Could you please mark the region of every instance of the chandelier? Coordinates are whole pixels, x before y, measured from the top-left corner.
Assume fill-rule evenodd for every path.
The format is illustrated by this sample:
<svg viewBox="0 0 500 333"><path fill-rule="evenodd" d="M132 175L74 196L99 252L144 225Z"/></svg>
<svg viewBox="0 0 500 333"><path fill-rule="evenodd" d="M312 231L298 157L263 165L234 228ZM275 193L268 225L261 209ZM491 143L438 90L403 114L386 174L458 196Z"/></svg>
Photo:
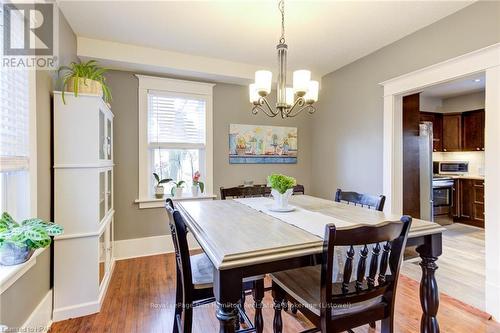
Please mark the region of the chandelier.
<svg viewBox="0 0 500 333"><path fill-rule="evenodd" d="M272 72L267 70L259 70L255 72L255 82L249 85L249 93L250 101L253 105L252 113L255 115L260 111L273 118L279 114L283 118L294 117L306 109L311 114L315 112L314 103L318 100L319 82L311 80L311 72L308 70L297 70L293 72L293 87L286 87L287 47L285 40L284 11L284 0L280 0L278 7L281 13L282 20L281 25L281 37L277 46L279 69L277 83L277 100L275 109L272 107L266 98L271 93L272 79Z"/></svg>

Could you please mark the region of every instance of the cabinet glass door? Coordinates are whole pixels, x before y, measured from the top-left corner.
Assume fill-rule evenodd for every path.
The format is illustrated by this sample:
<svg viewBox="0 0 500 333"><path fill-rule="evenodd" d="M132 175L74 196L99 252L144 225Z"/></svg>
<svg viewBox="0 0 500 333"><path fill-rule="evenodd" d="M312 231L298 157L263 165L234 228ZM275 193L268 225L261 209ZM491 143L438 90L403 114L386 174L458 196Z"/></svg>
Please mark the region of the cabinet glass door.
<svg viewBox="0 0 500 333"><path fill-rule="evenodd" d="M112 175L112 170L108 170L107 173L107 189L106 193L107 201L107 211L111 210L113 208L112 205L112 192L113 188Z"/></svg>
<svg viewBox="0 0 500 333"><path fill-rule="evenodd" d="M99 219L101 222L105 215L106 211L105 202L106 204L106 191L105 172L103 171L99 173Z"/></svg>
<svg viewBox="0 0 500 333"><path fill-rule="evenodd" d="M107 141L106 158L109 160L111 160L112 150L112 124L111 119L108 118L107 121L107 135L106 139Z"/></svg>
<svg viewBox="0 0 500 333"><path fill-rule="evenodd" d="M106 154L105 154L107 149L106 146L105 124L105 118L103 110L99 110L99 159L105 159Z"/></svg>
<svg viewBox="0 0 500 333"><path fill-rule="evenodd" d="M99 240L99 245L98 243L99 248L98 250L99 256L98 271L99 277L98 275L99 281L99 285L101 285L105 275L106 271L106 252L107 254L106 247L106 243L105 232L104 232L100 235Z"/></svg>

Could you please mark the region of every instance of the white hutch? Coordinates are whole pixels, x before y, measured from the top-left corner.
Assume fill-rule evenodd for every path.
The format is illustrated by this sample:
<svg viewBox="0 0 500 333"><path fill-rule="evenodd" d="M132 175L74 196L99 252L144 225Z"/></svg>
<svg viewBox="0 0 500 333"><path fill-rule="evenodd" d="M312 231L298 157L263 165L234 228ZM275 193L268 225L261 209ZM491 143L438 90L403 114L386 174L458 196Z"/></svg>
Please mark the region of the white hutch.
<svg viewBox="0 0 500 333"><path fill-rule="evenodd" d="M62 101L61 92L54 92L54 110L53 121L54 143L54 221L64 227L64 234L55 238L54 251L54 303L53 320L58 321L70 318L91 314L99 311L109 282L114 264L113 245L113 220L114 214L113 195L113 114L110 109L98 95L80 94L76 97L71 93L65 93L66 105Z"/></svg>

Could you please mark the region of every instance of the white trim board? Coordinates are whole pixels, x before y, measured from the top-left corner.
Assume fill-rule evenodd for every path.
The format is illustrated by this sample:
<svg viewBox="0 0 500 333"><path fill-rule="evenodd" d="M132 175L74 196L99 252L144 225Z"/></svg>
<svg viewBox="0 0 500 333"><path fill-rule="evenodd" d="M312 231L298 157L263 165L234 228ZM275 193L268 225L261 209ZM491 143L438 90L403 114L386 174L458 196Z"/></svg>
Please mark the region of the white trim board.
<svg viewBox="0 0 500 333"><path fill-rule="evenodd" d="M52 323L52 319L53 293L52 288L44 297L30 315L23 325L19 328L19 332L48 332Z"/></svg>
<svg viewBox="0 0 500 333"><path fill-rule="evenodd" d="M500 194L500 148L500 85L500 43L418 70L381 83L384 87L384 140L383 159L384 163L383 184L383 192L387 197L385 211L396 214L402 214L403 185L402 180L403 159L402 140L402 96L420 91L424 88L458 78L481 72L486 73L486 87L485 108L486 112L485 145L485 218L486 244L485 248L486 266L486 292L486 311L496 319L500 319L500 206L498 202Z"/></svg>
<svg viewBox="0 0 500 333"><path fill-rule="evenodd" d="M122 240L118 240L114 242L114 246L115 260L121 260L154 255L169 253L175 252L171 235L162 235L160 236L156 236ZM190 249L200 249L199 245L192 235L189 232L188 237L188 242Z"/></svg>

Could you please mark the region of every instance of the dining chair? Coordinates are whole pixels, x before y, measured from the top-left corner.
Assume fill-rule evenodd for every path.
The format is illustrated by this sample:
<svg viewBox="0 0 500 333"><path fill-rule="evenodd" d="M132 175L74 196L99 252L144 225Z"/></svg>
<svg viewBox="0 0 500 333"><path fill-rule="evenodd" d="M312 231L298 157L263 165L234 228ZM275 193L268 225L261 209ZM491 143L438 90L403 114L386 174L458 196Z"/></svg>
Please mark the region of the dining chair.
<svg viewBox="0 0 500 333"><path fill-rule="evenodd" d="M187 229L182 216L179 211L175 209L173 202L170 198L166 200L166 207L169 217L169 224L174 245L176 261L176 296L173 329L173 333L192 333L193 308L202 305L210 303L215 301L213 290L213 275L214 267L208 256L204 253L194 255L190 255L187 238ZM257 304L261 304L264 292L263 276L258 276L243 279L243 288L249 288L250 284L254 289L254 299ZM240 331L244 332L256 332L257 330L248 317L239 306L238 310L245 323L248 327ZM236 329L240 329L240 322L235 323ZM263 318L256 318L260 321ZM262 280L262 284L258 283Z"/></svg>
<svg viewBox="0 0 500 333"><path fill-rule="evenodd" d="M345 192L338 188L335 194L334 201L339 202L343 202L345 203L377 210L382 212L384 207L386 197L383 195L378 196L360 193L354 192Z"/></svg>
<svg viewBox="0 0 500 333"><path fill-rule="evenodd" d="M281 317L283 299L292 299L302 313L314 324L315 328L303 332L315 332L320 331L324 333L351 332L353 328L382 320L381 333L394 333L394 309L396 290L403 253L411 223L411 217L403 216L400 222L389 222L376 226L364 226L337 231L334 224L326 225L321 265L305 267L271 274L275 313L274 322L274 333L281 333L283 328ZM345 253L345 261L341 270L337 265L340 253ZM371 251L371 258L368 258Z"/></svg>
<svg viewBox="0 0 500 333"><path fill-rule="evenodd" d="M228 198L234 198L257 197L266 197L271 195L271 188L266 186L265 184L260 184L262 185L244 186L242 185L240 186L228 188L221 187L220 190L221 195L221 199L224 200ZM303 185L296 185L293 189L293 195L305 194L305 189Z"/></svg>

